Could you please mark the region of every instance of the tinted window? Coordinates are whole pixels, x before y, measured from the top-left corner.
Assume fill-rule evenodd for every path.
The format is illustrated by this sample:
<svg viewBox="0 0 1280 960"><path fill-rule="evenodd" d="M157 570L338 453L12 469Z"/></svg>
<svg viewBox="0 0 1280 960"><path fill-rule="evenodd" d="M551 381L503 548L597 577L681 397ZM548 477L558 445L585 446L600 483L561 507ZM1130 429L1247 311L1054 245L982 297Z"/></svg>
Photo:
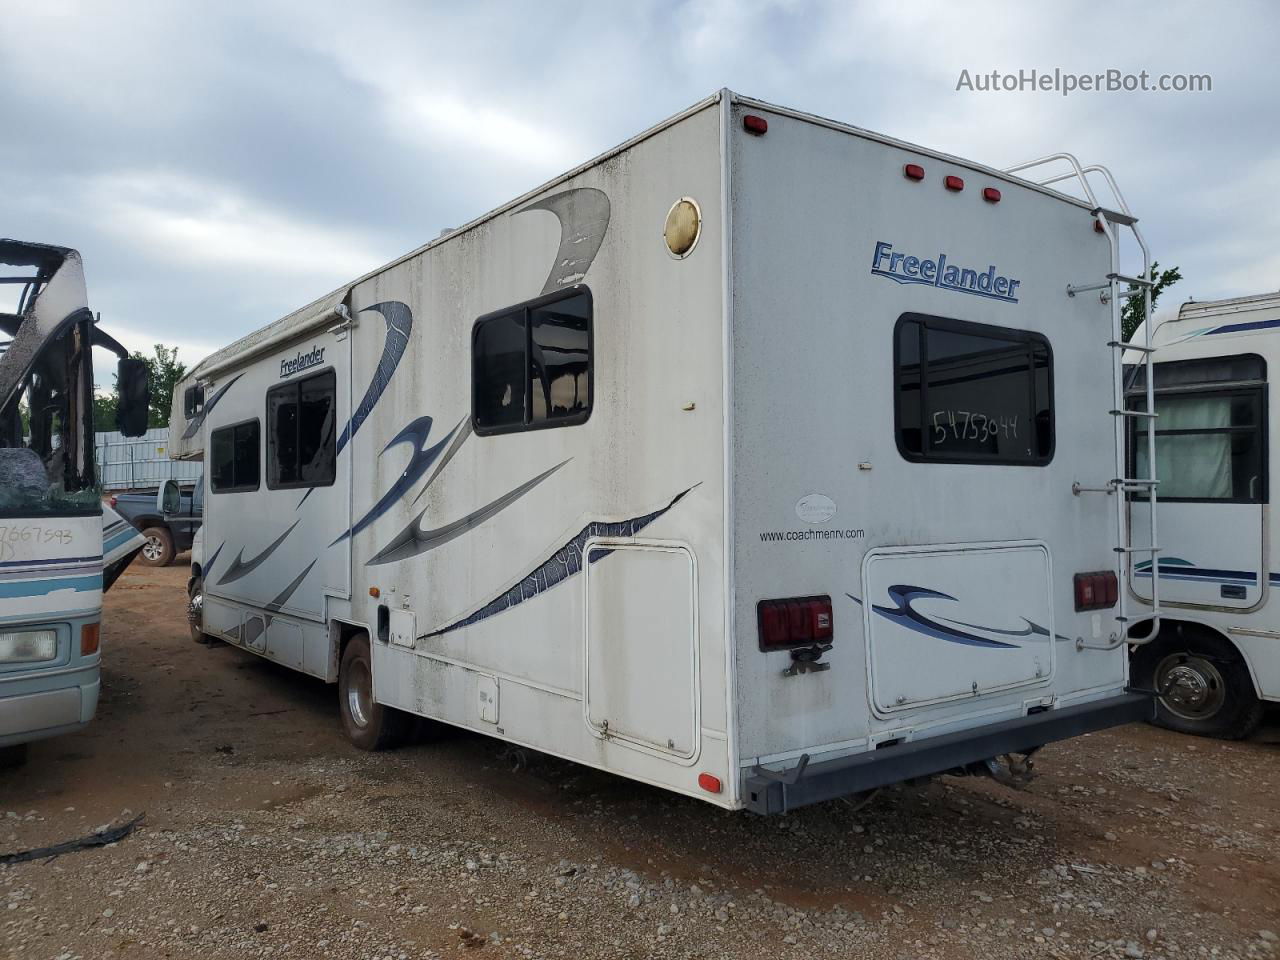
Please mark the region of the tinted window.
<svg viewBox="0 0 1280 960"><path fill-rule="evenodd" d="M260 421L254 420L211 431L209 450L209 473L211 490L216 493L255 490L259 488L260 474Z"/></svg>
<svg viewBox="0 0 1280 960"><path fill-rule="evenodd" d="M1038 334L909 313L897 324L895 353L896 385L895 419L899 448L907 459L946 462L978 462L1044 465L1053 453L1052 358L1047 341Z"/></svg>
<svg viewBox="0 0 1280 960"><path fill-rule="evenodd" d="M484 320L477 324L474 337L473 370L473 405L476 426L489 429L518 428L525 423L526 373L525 361L526 335L523 311Z"/></svg>
<svg viewBox="0 0 1280 960"><path fill-rule="evenodd" d="M184 417L187 421L192 419L203 409L204 394L204 390L203 386L197 385L187 388L184 394Z"/></svg>
<svg viewBox="0 0 1280 960"><path fill-rule="evenodd" d="M336 473L336 376L332 369L272 388L267 395L268 447L268 487L272 489L333 484Z"/></svg>
<svg viewBox="0 0 1280 960"><path fill-rule="evenodd" d="M530 330L532 391L530 422L551 421L581 418L590 409L589 343L590 299L584 296L577 296L529 311Z"/></svg>
<svg viewBox="0 0 1280 960"><path fill-rule="evenodd" d="M568 293L539 299L478 320L473 333L473 421L478 433L493 433L581 423L590 415L592 381L591 358L592 301L588 289L578 287Z"/></svg>

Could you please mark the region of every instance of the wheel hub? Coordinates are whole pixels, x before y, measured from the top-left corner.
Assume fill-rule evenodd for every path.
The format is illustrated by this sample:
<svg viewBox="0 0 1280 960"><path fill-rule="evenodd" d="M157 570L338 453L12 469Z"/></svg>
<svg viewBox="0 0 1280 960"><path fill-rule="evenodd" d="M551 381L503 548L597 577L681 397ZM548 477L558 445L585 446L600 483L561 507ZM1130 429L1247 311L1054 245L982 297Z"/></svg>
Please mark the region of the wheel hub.
<svg viewBox="0 0 1280 960"><path fill-rule="evenodd" d="M361 728L367 727L371 710L371 679L367 668L362 661L356 660L349 666L350 674L347 687L347 697L348 711L354 723Z"/></svg>
<svg viewBox="0 0 1280 960"><path fill-rule="evenodd" d="M1166 708L1179 717L1190 720L1202 720L1213 716L1220 710L1225 698L1225 683L1217 667L1209 660L1192 654L1180 653L1164 658L1156 672L1157 689Z"/></svg>
<svg viewBox="0 0 1280 960"><path fill-rule="evenodd" d="M145 558L152 561L157 561L162 557L163 551L159 538L155 537L148 537L143 545L142 552Z"/></svg>

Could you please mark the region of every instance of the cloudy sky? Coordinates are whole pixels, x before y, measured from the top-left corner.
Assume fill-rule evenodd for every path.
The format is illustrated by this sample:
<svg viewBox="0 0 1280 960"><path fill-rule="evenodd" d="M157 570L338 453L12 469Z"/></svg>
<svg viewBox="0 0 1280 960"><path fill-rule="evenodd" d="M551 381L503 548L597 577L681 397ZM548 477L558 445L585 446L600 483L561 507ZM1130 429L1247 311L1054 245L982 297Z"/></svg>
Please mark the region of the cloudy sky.
<svg viewBox="0 0 1280 960"><path fill-rule="evenodd" d="M1280 288L1280 132L1274 100L1279 71L1280 6L1262 3L868 3L771 0L528 4L255 0L253 4L0 0L0 235L77 247L84 254L92 305L126 345L178 344L187 363L454 226L473 218L724 86L997 166L1064 149L1115 170L1160 262L1181 267L1185 278L1168 301L1238 295ZM1044 71L1210 74L1211 93L979 93L955 89L961 73Z"/></svg>

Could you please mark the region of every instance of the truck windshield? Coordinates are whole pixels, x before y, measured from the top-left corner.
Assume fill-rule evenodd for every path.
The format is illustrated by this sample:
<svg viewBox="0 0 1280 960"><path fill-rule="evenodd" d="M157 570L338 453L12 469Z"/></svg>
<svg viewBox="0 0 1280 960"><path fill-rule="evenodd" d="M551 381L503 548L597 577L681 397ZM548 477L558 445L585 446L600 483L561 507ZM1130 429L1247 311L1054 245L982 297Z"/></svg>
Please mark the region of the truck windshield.
<svg viewBox="0 0 1280 960"><path fill-rule="evenodd" d="M89 340L92 322L85 320L71 325L44 344L16 392L0 413L0 517L92 514L101 509L94 476L90 405L92 394ZM16 317L0 316L0 357L17 341Z"/></svg>

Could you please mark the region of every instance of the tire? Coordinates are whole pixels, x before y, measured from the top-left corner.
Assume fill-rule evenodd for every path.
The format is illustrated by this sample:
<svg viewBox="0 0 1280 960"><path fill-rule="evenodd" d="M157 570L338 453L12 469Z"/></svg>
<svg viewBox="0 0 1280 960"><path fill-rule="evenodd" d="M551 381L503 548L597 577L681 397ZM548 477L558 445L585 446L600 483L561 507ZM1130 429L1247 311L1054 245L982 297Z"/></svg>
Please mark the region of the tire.
<svg viewBox="0 0 1280 960"><path fill-rule="evenodd" d="M176 555L172 533L165 527L152 526L143 530L142 534L145 540L139 555L143 564L154 567L165 567L171 564Z"/></svg>
<svg viewBox="0 0 1280 960"><path fill-rule="evenodd" d="M190 579L188 586L188 597L187 618L191 640L197 644L208 645L215 643L217 638L204 632L202 628L203 620L203 578L197 576Z"/></svg>
<svg viewBox="0 0 1280 960"><path fill-rule="evenodd" d="M26 743L0 747L0 770L17 768L26 763L28 755L28 747Z"/></svg>
<svg viewBox="0 0 1280 960"><path fill-rule="evenodd" d="M408 737L414 727L414 719L411 715L377 703L373 700L370 648L367 634L359 633L352 637L343 651L338 680L340 713L344 729L351 743L359 749L373 751L388 749L403 743Z"/></svg>
<svg viewBox="0 0 1280 960"><path fill-rule="evenodd" d="M1155 640L1136 648L1130 660L1133 686L1157 692L1156 725L1187 734L1225 739L1242 739L1254 733L1263 719L1264 705L1258 698L1247 666L1236 648L1225 639L1209 631L1188 629L1181 624L1162 631Z"/></svg>

